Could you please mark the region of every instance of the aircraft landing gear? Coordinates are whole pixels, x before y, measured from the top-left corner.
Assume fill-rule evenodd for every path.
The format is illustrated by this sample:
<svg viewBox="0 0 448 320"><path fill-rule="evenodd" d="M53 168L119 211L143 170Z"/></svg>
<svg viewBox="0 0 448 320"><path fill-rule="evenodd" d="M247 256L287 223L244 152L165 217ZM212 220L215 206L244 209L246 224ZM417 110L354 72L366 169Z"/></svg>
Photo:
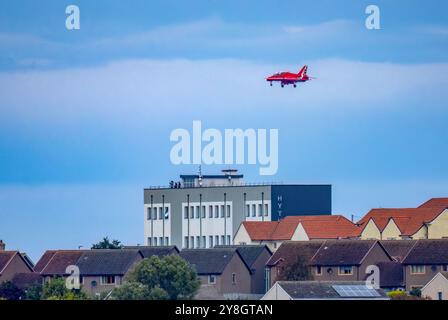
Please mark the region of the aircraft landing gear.
<svg viewBox="0 0 448 320"><path fill-rule="evenodd" d="M284 84L281 84L282 89L284 86Z"/></svg>
<svg viewBox="0 0 448 320"><path fill-rule="evenodd" d="M272 83L272 82L270 82L270 86L274 85Z"/></svg>
<svg viewBox="0 0 448 320"><path fill-rule="evenodd" d="M295 89L297 86L296 84L293 85Z"/></svg>

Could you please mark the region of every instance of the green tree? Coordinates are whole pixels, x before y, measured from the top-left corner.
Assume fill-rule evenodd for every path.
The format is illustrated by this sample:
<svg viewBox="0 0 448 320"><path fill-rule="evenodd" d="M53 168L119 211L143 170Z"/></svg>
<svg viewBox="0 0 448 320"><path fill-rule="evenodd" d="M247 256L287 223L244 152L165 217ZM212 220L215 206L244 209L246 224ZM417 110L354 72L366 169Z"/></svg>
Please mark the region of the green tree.
<svg viewBox="0 0 448 320"><path fill-rule="evenodd" d="M112 299L121 300L149 300L150 291L149 288L141 283L135 282L127 282L120 286L114 289L111 295Z"/></svg>
<svg viewBox="0 0 448 320"><path fill-rule="evenodd" d="M7 281L0 284L0 297L3 298L7 300L19 300L23 298L25 294L24 291L19 288L10 281Z"/></svg>
<svg viewBox="0 0 448 320"><path fill-rule="evenodd" d="M172 300L181 299L189 299L193 298L199 288L200 284L195 271L184 259L177 255L169 255L162 257L153 256L140 262L129 275L128 281L142 284L147 288L149 295L145 299L168 299Z"/></svg>
<svg viewBox="0 0 448 320"><path fill-rule="evenodd" d="M42 291L43 287L42 284L38 283L34 283L25 290L25 299L28 300L40 300L42 295Z"/></svg>
<svg viewBox="0 0 448 320"><path fill-rule="evenodd" d="M44 300L84 300L88 299L86 294L80 290L70 290L66 287L65 278L54 278L44 284L41 297Z"/></svg>
<svg viewBox="0 0 448 320"><path fill-rule="evenodd" d="M309 266L303 256L299 255L296 260L293 264L287 265L280 270L279 280L288 281L297 281L314 280Z"/></svg>
<svg viewBox="0 0 448 320"><path fill-rule="evenodd" d="M104 237L101 241L96 244L93 244L91 248L92 249L119 249L123 248L123 246L120 241L116 240L112 240L112 242L110 241L108 237Z"/></svg>

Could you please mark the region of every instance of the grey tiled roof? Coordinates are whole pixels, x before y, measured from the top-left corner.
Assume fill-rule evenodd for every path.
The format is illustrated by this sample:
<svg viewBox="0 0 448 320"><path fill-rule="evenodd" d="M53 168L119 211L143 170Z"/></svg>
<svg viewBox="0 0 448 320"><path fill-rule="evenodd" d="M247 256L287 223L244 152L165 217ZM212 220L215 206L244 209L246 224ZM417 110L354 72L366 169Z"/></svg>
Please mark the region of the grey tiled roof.
<svg viewBox="0 0 448 320"><path fill-rule="evenodd" d="M271 253L270 249L267 246L263 245L231 245L227 246L215 246L215 248L232 248L236 250L238 250L242 258L248 266L252 268L253 265L256 261L259 256L266 250L270 253Z"/></svg>
<svg viewBox="0 0 448 320"><path fill-rule="evenodd" d="M448 264L448 239L439 239L437 240L418 240L416 244L408 254L403 261L403 264L425 264L429 265L440 264Z"/></svg>
<svg viewBox="0 0 448 320"><path fill-rule="evenodd" d="M139 250L127 249L112 249L108 250L92 250L84 252L79 258L76 264L79 267L81 275L124 275L138 258L141 257Z"/></svg>
<svg viewBox="0 0 448 320"><path fill-rule="evenodd" d="M212 249L185 249L180 252L180 256L196 269L196 271L199 275L214 274L218 275L222 273L235 254L240 256L236 249L230 248L216 248Z"/></svg>
<svg viewBox="0 0 448 320"><path fill-rule="evenodd" d="M381 240L380 242L392 258L397 261L400 262L405 258L415 244L416 244L417 240Z"/></svg>
<svg viewBox="0 0 448 320"><path fill-rule="evenodd" d="M144 258L148 258L155 255L156 256L163 256L173 254L178 254L179 252L178 248L175 246L125 246L124 249L130 249L139 250Z"/></svg>
<svg viewBox="0 0 448 320"><path fill-rule="evenodd" d="M312 260L312 264L319 265L359 265L362 260L377 241L373 240L327 240L317 252Z"/></svg>

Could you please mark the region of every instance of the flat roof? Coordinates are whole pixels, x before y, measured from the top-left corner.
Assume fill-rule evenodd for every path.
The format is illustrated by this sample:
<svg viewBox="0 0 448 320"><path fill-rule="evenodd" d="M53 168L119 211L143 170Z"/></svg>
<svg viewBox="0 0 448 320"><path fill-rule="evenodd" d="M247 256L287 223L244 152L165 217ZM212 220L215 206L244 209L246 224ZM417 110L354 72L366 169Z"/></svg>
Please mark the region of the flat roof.
<svg viewBox="0 0 448 320"><path fill-rule="evenodd" d="M329 184L292 184L272 183L240 183L242 184L232 185L207 186L196 186L186 187L174 188L167 186L156 186L144 188L145 192L147 190L172 190L193 189L201 189L220 188L224 188L247 187L258 187L267 186L265 187L274 186L331 186L333 185Z"/></svg>

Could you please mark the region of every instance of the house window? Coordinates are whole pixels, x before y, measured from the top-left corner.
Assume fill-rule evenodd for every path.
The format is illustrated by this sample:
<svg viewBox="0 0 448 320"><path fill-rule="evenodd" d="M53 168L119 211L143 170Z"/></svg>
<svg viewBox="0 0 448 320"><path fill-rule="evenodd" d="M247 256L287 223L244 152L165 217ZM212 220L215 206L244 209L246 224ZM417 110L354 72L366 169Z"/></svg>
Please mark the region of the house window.
<svg viewBox="0 0 448 320"><path fill-rule="evenodd" d="M214 275L209 275L208 279L208 283L211 284L216 284L216 276Z"/></svg>
<svg viewBox="0 0 448 320"><path fill-rule="evenodd" d="M249 217L250 215L250 205L246 205L245 212L246 210L246 217Z"/></svg>
<svg viewBox="0 0 448 320"><path fill-rule="evenodd" d="M147 208L147 220L151 220L152 218L152 213L151 208Z"/></svg>
<svg viewBox="0 0 448 320"><path fill-rule="evenodd" d="M225 212L225 206L223 205L221 205L221 218L224 218Z"/></svg>
<svg viewBox="0 0 448 320"><path fill-rule="evenodd" d="M217 234L215 237L215 245L219 245L219 237Z"/></svg>
<svg viewBox="0 0 448 320"><path fill-rule="evenodd" d="M152 241L151 237L148 237L147 240L147 244L148 246L152 246Z"/></svg>
<svg viewBox="0 0 448 320"><path fill-rule="evenodd" d="M414 274L425 274L425 266L423 265L412 265L411 268L411 272L409 273Z"/></svg>
<svg viewBox="0 0 448 320"><path fill-rule="evenodd" d="M189 248L189 237L187 236L185 236L184 241L184 246L185 248Z"/></svg>
<svg viewBox="0 0 448 320"><path fill-rule="evenodd" d="M351 266L342 266L340 267L339 268L339 275L352 275L353 273L353 267Z"/></svg>
<svg viewBox="0 0 448 320"><path fill-rule="evenodd" d="M256 215L256 206L254 203L252 206L252 217L255 217Z"/></svg>
<svg viewBox="0 0 448 320"><path fill-rule="evenodd" d="M322 267L320 266L316 266L316 270L315 274L318 275L322 275Z"/></svg>
<svg viewBox="0 0 448 320"><path fill-rule="evenodd" d="M114 285L115 283L115 276L102 276L101 279L101 284L106 285Z"/></svg>
<svg viewBox="0 0 448 320"><path fill-rule="evenodd" d="M438 292L438 300L443 300L443 293L442 292Z"/></svg>
<svg viewBox="0 0 448 320"><path fill-rule="evenodd" d="M448 270L448 265L442 265L441 269L443 270L441 271L447 272Z"/></svg>
<svg viewBox="0 0 448 320"><path fill-rule="evenodd" d="M229 205L227 205L227 217L230 217L231 215L231 206Z"/></svg>
<svg viewBox="0 0 448 320"><path fill-rule="evenodd" d="M184 219L188 219L189 216L189 212L188 208L189 210L188 206L185 206L184 209Z"/></svg>
<svg viewBox="0 0 448 320"><path fill-rule="evenodd" d="M213 236L209 236L209 247L212 248L213 248Z"/></svg>
<svg viewBox="0 0 448 320"><path fill-rule="evenodd" d="M234 273L232 273L232 284L236 284L236 274Z"/></svg>
<svg viewBox="0 0 448 320"><path fill-rule="evenodd" d="M230 235L227 235L227 245L230 245L231 243L231 239Z"/></svg>
<svg viewBox="0 0 448 320"><path fill-rule="evenodd" d="M211 204L209 207L209 218L213 218L213 207Z"/></svg>
<svg viewBox="0 0 448 320"><path fill-rule="evenodd" d="M219 206L217 205L215 205L215 215L214 216L215 218L219 218Z"/></svg>

